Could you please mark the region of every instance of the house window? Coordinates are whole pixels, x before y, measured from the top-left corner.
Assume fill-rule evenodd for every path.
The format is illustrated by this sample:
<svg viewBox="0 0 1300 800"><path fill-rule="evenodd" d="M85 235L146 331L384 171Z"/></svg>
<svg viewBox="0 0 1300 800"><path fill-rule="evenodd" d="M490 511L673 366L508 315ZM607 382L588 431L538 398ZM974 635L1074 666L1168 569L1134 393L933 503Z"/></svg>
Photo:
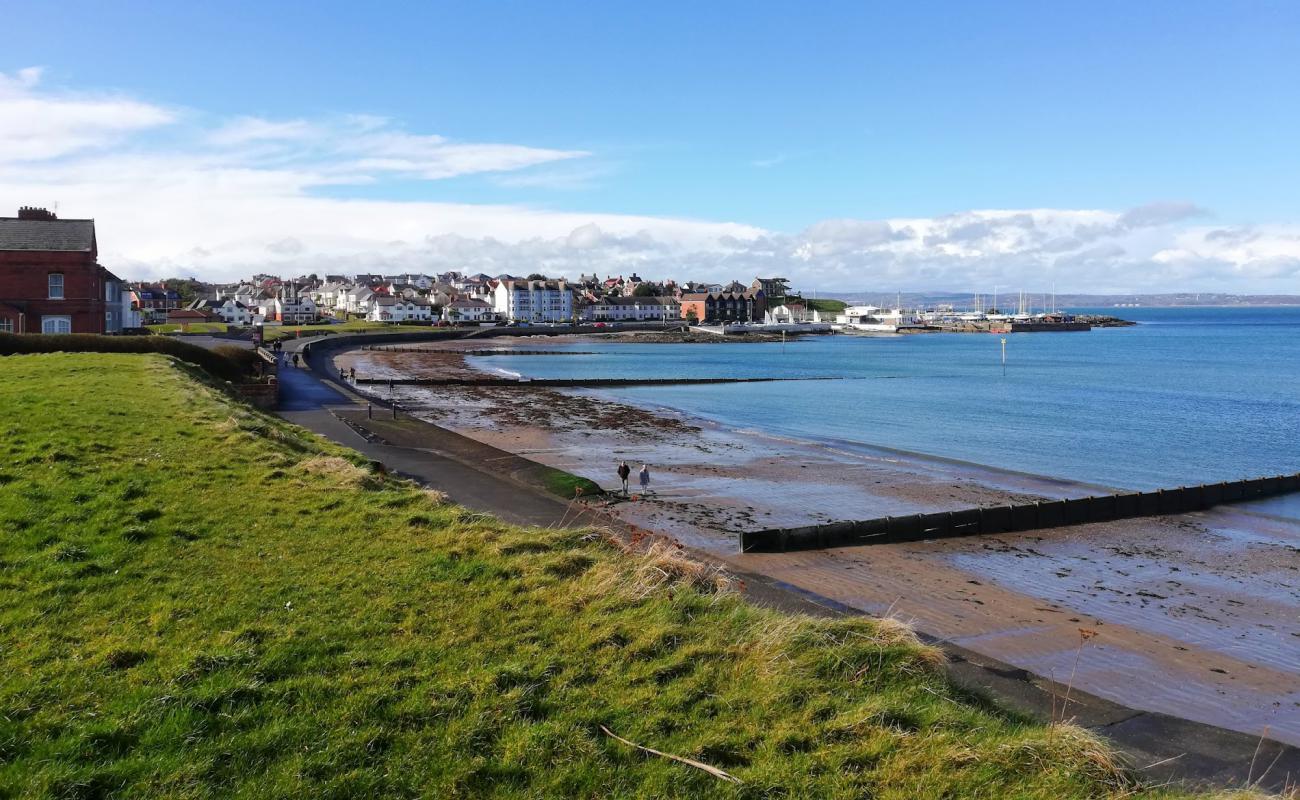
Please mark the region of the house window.
<svg viewBox="0 0 1300 800"><path fill-rule="evenodd" d="M0 333L14 333L14 321L9 318L0 318Z"/></svg>
<svg viewBox="0 0 1300 800"><path fill-rule="evenodd" d="M61 273L50 273L48 276L48 299L64 299L64 275Z"/></svg>
<svg viewBox="0 0 1300 800"><path fill-rule="evenodd" d="M42 334L67 334L71 333L71 316L42 316Z"/></svg>

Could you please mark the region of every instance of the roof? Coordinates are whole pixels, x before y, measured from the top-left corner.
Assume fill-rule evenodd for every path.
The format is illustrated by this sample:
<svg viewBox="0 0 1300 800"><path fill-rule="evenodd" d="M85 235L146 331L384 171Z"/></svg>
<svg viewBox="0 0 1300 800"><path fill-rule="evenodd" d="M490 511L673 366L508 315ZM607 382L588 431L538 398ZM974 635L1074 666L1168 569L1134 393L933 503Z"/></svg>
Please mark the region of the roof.
<svg viewBox="0 0 1300 800"><path fill-rule="evenodd" d="M596 304L602 304L620 306L631 306L640 305L644 306L655 305L674 305L679 304L677 300L673 298L654 296L630 296L628 297L609 297L603 298Z"/></svg>
<svg viewBox="0 0 1300 800"><path fill-rule="evenodd" d="M709 299L720 300L728 300L755 299L757 295L746 292L711 292L709 293L684 293L681 297L681 301L685 302L700 301L704 301Z"/></svg>
<svg viewBox="0 0 1300 800"><path fill-rule="evenodd" d="M0 250L91 252L96 252L96 243L94 221L87 219L47 220L0 217Z"/></svg>

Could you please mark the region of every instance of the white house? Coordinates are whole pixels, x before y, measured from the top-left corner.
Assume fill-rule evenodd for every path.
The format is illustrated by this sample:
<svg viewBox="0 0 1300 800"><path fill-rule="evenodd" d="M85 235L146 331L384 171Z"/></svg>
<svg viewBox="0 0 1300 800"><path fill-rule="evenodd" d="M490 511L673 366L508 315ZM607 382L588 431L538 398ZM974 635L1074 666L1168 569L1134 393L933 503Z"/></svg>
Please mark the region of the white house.
<svg viewBox="0 0 1300 800"><path fill-rule="evenodd" d="M253 321L254 311L238 301L228 298L210 310L228 324L241 327L251 325Z"/></svg>
<svg viewBox="0 0 1300 800"><path fill-rule="evenodd" d="M510 321L545 322L571 322L573 315L573 292L564 280L501 280L496 282L493 294L493 307L497 314Z"/></svg>
<svg viewBox="0 0 1300 800"><path fill-rule="evenodd" d="M374 293L371 289L365 286L354 286L342 294L336 302L336 310L352 314L364 314L368 313Z"/></svg>
<svg viewBox="0 0 1300 800"><path fill-rule="evenodd" d="M281 285L273 299L261 303L259 310L265 320L288 324L313 322L317 320L318 314L316 303L310 296L299 291L294 284Z"/></svg>
<svg viewBox="0 0 1300 800"><path fill-rule="evenodd" d="M485 301L474 299L460 299L451 301L443 307L442 318L453 323L461 322L476 323L496 321L497 315L492 306Z"/></svg>
<svg viewBox="0 0 1300 800"><path fill-rule="evenodd" d="M319 308L323 310L327 309L332 310L337 309L341 299L351 287L348 283L327 282L309 293Z"/></svg>
<svg viewBox="0 0 1300 800"><path fill-rule="evenodd" d="M386 322L397 323L411 321L432 321L432 311L431 306L427 300L419 297L409 298L386 296L372 296L366 319L375 322Z"/></svg>
<svg viewBox="0 0 1300 800"><path fill-rule="evenodd" d="M769 307L765 312L763 321L767 324L780 324L814 322L820 322L820 315L816 311L808 309L802 302L792 302Z"/></svg>
<svg viewBox="0 0 1300 800"><path fill-rule="evenodd" d="M410 285L422 290L426 291L434 284L434 280L430 275L411 273L404 274L384 276L384 281L389 284Z"/></svg>
<svg viewBox="0 0 1300 800"><path fill-rule="evenodd" d="M600 322L623 321L654 321L675 320L680 318L680 303L672 297L612 297L606 296L595 300L582 310L582 319L586 321Z"/></svg>

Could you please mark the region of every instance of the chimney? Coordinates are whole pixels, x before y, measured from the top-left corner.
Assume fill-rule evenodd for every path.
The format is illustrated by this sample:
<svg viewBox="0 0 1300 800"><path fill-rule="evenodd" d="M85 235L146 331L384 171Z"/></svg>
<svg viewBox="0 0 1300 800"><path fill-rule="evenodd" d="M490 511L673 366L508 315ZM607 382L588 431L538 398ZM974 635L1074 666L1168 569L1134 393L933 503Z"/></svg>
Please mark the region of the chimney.
<svg viewBox="0 0 1300 800"><path fill-rule="evenodd" d="M18 210L18 219L23 220L36 220L51 221L57 219L56 215L46 209L42 208L23 206Z"/></svg>

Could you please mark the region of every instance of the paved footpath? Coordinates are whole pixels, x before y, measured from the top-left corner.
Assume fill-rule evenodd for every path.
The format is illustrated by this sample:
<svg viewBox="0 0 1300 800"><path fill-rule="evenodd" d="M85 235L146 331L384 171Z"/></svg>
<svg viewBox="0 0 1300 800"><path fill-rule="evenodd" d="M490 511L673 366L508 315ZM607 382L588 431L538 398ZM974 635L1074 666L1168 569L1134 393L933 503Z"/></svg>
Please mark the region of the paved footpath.
<svg viewBox="0 0 1300 800"><path fill-rule="evenodd" d="M575 519L575 512L562 500L487 470L482 470L433 450L400 447L370 441L333 414L332 409L356 410L365 407L365 402L320 379L308 369L293 367L288 352L278 374L281 385L280 416L384 464L388 470L417 480L421 483L445 493L456 503L474 510L490 513L510 523L546 527L563 524L576 526L590 523ZM377 415L391 413L386 409L376 408Z"/></svg>

